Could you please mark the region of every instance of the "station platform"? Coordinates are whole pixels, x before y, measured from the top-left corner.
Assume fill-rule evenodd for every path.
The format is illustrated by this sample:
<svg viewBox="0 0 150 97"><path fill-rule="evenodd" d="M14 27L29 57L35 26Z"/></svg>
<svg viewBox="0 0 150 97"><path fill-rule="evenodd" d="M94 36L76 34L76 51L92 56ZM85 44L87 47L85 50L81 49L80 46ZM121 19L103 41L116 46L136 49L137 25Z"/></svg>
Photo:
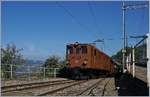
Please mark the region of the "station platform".
<svg viewBox="0 0 150 97"><path fill-rule="evenodd" d="M149 96L149 86L148 88L147 83L135 77L134 79L133 76L130 74L123 74L119 79L115 79L116 81L115 82L117 87L119 87L118 92L118 96Z"/></svg>

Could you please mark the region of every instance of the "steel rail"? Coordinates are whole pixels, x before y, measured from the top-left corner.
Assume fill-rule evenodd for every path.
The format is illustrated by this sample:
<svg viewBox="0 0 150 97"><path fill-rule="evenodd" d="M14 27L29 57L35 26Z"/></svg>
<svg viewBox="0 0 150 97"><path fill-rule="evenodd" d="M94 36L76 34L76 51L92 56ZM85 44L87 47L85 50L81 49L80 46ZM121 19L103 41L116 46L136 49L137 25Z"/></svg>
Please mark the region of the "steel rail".
<svg viewBox="0 0 150 97"><path fill-rule="evenodd" d="M111 79L109 79L104 86L103 91L101 96L104 96L105 90L108 83Z"/></svg>
<svg viewBox="0 0 150 97"><path fill-rule="evenodd" d="M36 88L48 86L53 85L57 85L62 84L75 82L71 80L72 81L66 80L62 81L61 79L61 81L57 81L55 82L51 81L48 83L49 82L43 83L44 82L40 83L36 84L38 83L34 84L36 83L32 84L30 84L23 86L22 84L21 87L23 88L11 87L12 89L7 90L3 90L1 91L2 93L14 91L21 90L31 89ZM24 87L26 86L28 86L28 87ZM30 86L27 85L32 85ZM51 83L50 84L50 82L51 82ZM34 86L33 87L33 85L34 85Z"/></svg>
<svg viewBox="0 0 150 97"><path fill-rule="evenodd" d="M54 90L49 91L36 95L37 96L43 96L57 92L68 88L85 82L88 80L83 80L81 81L77 81L70 85L65 86Z"/></svg>
<svg viewBox="0 0 150 97"><path fill-rule="evenodd" d="M92 90L97 87L97 85L103 81L104 80L106 79L104 78L102 79L101 79L97 82L95 83L91 86L82 91L75 96L79 96L86 92L86 91L91 90ZM90 91L88 94L89 96Z"/></svg>
<svg viewBox="0 0 150 97"><path fill-rule="evenodd" d="M9 88L21 86L31 85L44 83L54 82L67 81L65 80L58 80L54 81L47 81L35 82L28 83L18 84L10 85L6 86L2 86L1 89Z"/></svg>

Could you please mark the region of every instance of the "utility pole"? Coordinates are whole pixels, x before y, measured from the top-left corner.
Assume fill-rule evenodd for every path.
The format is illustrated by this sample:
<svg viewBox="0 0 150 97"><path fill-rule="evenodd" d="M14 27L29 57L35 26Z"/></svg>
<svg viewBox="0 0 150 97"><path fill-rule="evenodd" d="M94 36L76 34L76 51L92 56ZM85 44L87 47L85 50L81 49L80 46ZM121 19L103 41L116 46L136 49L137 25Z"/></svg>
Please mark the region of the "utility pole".
<svg viewBox="0 0 150 97"><path fill-rule="evenodd" d="M123 1L122 7L123 5L122 10L123 10L122 17L122 21L123 25L122 23L123 27L122 26L123 34L123 51L122 49L123 56L122 61L123 67L123 71L124 73L125 65L125 60L126 46L126 40L125 36L126 38L125 27L125 9L126 11L125 6Z"/></svg>
<svg viewBox="0 0 150 97"><path fill-rule="evenodd" d="M123 56L122 60L123 68L123 73L125 71L126 59L127 45L128 42L126 41L128 41L127 38L128 37L125 29L125 12L128 10L133 10L143 8L147 7L146 8L149 6L147 4L143 4L129 5L125 5L123 1L122 6L122 24L123 38L123 51L122 49Z"/></svg>
<svg viewBox="0 0 150 97"><path fill-rule="evenodd" d="M147 37L147 59L148 57L147 66L147 81L148 83L147 85L149 88L150 84L150 44L149 46L150 42L150 31L147 35L148 39Z"/></svg>

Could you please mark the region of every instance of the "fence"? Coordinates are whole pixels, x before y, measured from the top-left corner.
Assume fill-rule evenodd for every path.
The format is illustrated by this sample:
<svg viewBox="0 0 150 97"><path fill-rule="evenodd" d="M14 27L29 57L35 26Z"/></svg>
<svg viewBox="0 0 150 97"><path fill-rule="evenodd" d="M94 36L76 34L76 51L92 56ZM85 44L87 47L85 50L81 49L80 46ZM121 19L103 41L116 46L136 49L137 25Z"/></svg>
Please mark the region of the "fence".
<svg viewBox="0 0 150 97"><path fill-rule="evenodd" d="M1 67L1 79L4 80L15 80L13 79L25 80L40 79L51 78L49 77L56 78L58 74L59 68L49 68L43 67L39 65L40 66L34 65L36 66L26 65L19 65L21 66L10 64L2 64Z"/></svg>

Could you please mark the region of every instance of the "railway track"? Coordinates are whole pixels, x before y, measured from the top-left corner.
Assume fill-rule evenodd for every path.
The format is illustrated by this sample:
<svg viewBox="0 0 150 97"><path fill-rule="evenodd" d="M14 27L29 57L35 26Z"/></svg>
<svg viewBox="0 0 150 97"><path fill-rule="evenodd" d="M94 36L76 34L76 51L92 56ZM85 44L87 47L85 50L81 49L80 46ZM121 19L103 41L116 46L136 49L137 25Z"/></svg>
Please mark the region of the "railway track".
<svg viewBox="0 0 150 97"><path fill-rule="evenodd" d="M107 85L110 80L110 79L103 78L103 79L98 80L98 81L85 89L77 94L76 96L86 96L84 95L89 96L96 96L96 93L93 93L94 90L99 90L98 87L99 85L103 86L101 88L101 93L100 91L101 94L97 96L104 96L105 90L105 89Z"/></svg>
<svg viewBox="0 0 150 97"><path fill-rule="evenodd" d="M96 82L95 80L90 80L86 81L88 80L79 81L72 83L69 85L62 87L59 88L51 91L52 90L45 92L44 92L36 96L49 96L47 95L56 96L86 96L84 95L89 96L95 96L95 94L93 94L93 90L96 89L98 89L96 88L100 85L102 86L101 90L102 90L100 95L98 96L104 96L105 90L105 89L107 85L110 80L111 79L104 78L100 79L96 79ZM84 83L89 83L87 84L86 85L86 86L82 84L86 84ZM92 82L94 82L93 84L90 82L94 81ZM82 87L79 86L83 85ZM91 85L90 84L91 83Z"/></svg>
<svg viewBox="0 0 150 97"><path fill-rule="evenodd" d="M52 81L42 82L24 84L14 85L3 87L2 91L2 95L6 96L13 95L15 96L16 94L20 96L21 95L27 96L31 95L36 96L48 96L46 95L57 96L59 95L64 96L82 96L104 96L105 94L105 89L110 80L110 78L102 78L98 79L86 80L81 80L77 81L71 80ZM98 92L93 92L96 91ZM100 87L100 91L99 89ZM97 94L98 93L100 94Z"/></svg>
<svg viewBox="0 0 150 97"><path fill-rule="evenodd" d="M77 94L76 96L80 96L83 95L86 91L90 90L91 91L87 94L90 95L92 90L96 88L98 85L100 83L104 80L106 79L104 78L97 81L97 82L90 86L85 89Z"/></svg>
<svg viewBox="0 0 150 97"><path fill-rule="evenodd" d="M47 86L56 85L68 83L71 83L75 81L71 80L59 80L57 81L52 81L38 82L30 83L20 84L5 86L1 87L1 91L2 89L1 93L11 92L14 91L18 91L30 89L43 87Z"/></svg>
<svg viewBox="0 0 150 97"><path fill-rule="evenodd" d="M105 91L106 87L110 80L111 79L107 80L104 86L102 91L103 91L101 96L105 96Z"/></svg>
<svg viewBox="0 0 150 97"><path fill-rule="evenodd" d="M87 81L88 80L83 80L81 81L76 81L69 85L64 86L60 88L53 90L52 90L45 92L42 93L37 95L38 96L44 96L49 95L54 93L68 88L76 85L79 85Z"/></svg>

